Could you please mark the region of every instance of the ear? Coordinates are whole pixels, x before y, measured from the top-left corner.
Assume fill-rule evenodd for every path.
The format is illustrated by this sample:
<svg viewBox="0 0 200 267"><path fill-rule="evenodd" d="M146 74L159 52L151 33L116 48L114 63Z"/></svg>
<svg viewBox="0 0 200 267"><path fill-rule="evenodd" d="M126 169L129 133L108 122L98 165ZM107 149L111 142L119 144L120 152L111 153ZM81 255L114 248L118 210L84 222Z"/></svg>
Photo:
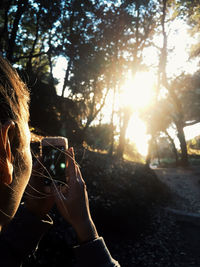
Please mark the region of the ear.
<svg viewBox="0 0 200 267"><path fill-rule="evenodd" d="M12 121L6 121L2 126L0 130L0 183L7 184L11 184L12 182L13 169L12 158L10 142L9 131L13 131L15 126L14 122Z"/></svg>

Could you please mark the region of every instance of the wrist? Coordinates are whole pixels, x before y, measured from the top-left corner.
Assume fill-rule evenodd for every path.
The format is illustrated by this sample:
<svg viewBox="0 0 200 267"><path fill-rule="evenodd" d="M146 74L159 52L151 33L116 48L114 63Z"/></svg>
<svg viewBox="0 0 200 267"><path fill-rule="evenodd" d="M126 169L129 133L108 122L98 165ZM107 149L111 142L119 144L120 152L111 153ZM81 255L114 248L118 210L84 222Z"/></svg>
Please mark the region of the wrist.
<svg viewBox="0 0 200 267"><path fill-rule="evenodd" d="M79 243L81 244L84 243L91 241L99 237L95 226L91 218L88 220L80 223L76 226L74 226L74 229L77 235Z"/></svg>

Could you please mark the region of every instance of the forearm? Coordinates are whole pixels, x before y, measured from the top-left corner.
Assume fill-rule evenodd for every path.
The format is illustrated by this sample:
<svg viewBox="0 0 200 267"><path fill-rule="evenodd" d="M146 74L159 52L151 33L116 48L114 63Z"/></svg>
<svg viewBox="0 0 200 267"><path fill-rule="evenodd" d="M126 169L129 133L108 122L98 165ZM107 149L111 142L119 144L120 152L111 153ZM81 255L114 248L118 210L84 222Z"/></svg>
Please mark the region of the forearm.
<svg viewBox="0 0 200 267"><path fill-rule="evenodd" d="M77 224L77 226L73 225L73 227L77 235L78 240L80 244L89 242L90 241L98 238L99 237L95 226L91 218L88 218L88 219Z"/></svg>

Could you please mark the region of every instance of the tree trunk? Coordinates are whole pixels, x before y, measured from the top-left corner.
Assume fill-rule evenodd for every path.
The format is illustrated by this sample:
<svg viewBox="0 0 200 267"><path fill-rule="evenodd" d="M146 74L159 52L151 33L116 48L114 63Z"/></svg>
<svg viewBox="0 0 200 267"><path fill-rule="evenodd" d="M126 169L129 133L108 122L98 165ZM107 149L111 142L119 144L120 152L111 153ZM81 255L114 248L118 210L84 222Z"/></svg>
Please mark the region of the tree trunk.
<svg viewBox="0 0 200 267"><path fill-rule="evenodd" d="M125 109L124 109L123 113L122 126L120 130L119 144L118 147L117 151L117 155L119 158L123 158L123 156L125 145L125 140L126 132L128 125L131 114L130 110L131 109L127 108Z"/></svg>
<svg viewBox="0 0 200 267"><path fill-rule="evenodd" d="M146 158L146 163L145 164L146 168L150 168L151 159L152 153L153 141L153 137L151 137L150 141L149 139L148 152Z"/></svg>
<svg viewBox="0 0 200 267"><path fill-rule="evenodd" d="M178 153L173 139L169 134L166 129L165 133L167 136L171 144L173 153L174 153L175 158L176 166L178 165Z"/></svg>
<svg viewBox="0 0 200 267"><path fill-rule="evenodd" d="M67 68L65 74L64 81L63 85L62 92L61 96L64 97L65 90L68 84L69 80L69 75L71 67L72 62L71 58L68 62Z"/></svg>
<svg viewBox="0 0 200 267"><path fill-rule="evenodd" d="M13 24L11 35L8 42L7 58L10 62L14 62L13 55L15 50L16 42L17 33L19 25L22 15L25 11L28 6L28 0L20 0L19 2L18 0L18 5L15 17Z"/></svg>
<svg viewBox="0 0 200 267"><path fill-rule="evenodd" d="M159 166L161 164L160 155L158 146L157 139L155 139L156 155L157 154L158 162Z"/></svg>
<svg viewBox="0 0 200 267"><path fill-rule="evenodd" d="M48 54L47 52L48 57L50 72L50 79L52 84L54 84L53 68L52 57L52 39L51 32L49 32L49 38L48 42L49 48Z"/></svg>
<svg viewBox="0 0 200 267"><path fill-rule="evenodd" d="M37 14L36 21L35 34L35 38L30 52L28 60L26 66L27 73L33 74L32 73L32 60L35 49L35 47L37 43L39 35L39 23L40 13L40 9L39 12Z"/></svg>
<svg viewBox="0 0 200 267"><path fill-rule="evenodd" d="M184 166L188 166L189 163L188 162L187 144L185 138L184 129L183 131L183 126L181 125L175 125L177 126L177 130L178 132L177 136L179 140L181 149L181 165Z"/></svg>
<svg viewBox="0 0 200 267"><path fill-rule="evenodd" d="M178 138L180 142L181 150L181 163L183 166L187 166L188 164L187 146L186 144L185 137L183 129L184 125L183 120L183 113L182 104L178 98L177 95L174 90L172 90L168 81L166 70L167 58L167 36L165 27L165 23L167 8L167 0L163 0L162 3L163 3L162 16L161 23L163 39L163 46L161 49L160 60L159 68L162 75L162 83L168 91L174 105L176 112L176 118L174 122L175 122L177 128L178 134Z"/></svg>
<svg viewBox="0 0 200 267"><path fill-rule="evenodd" d="M114 145L114 121L113 123L114 115L115 104L116 90L116 84L114 87L113 94L112 109L111 117L111 121L110 123L112 127L112 130L111 143L109 151L109 155L111 156L113 155Z"/></svg>
<svg viewBox="0 0 200 267"><path fill-rule="evenodd" d="M6 48L8 41L8 13L12 3L12 0L11 0L7 1L6 6L4 2L3 6L2 7L1 5L2 11L4 7L5 8L4 15L4 25L1 30L0 33L0 51L2 51L6 50Z"/></svg>
<svg viewBox="0 0 200 267"><path fill-rule="evenodd" d="M64 83L63 82L62 95L60 96L64 97L65 90L68 84L69 80L69 76L72 65L72 60L74 56L74 49L73 44L72 42L70 49L70 53L68 61L67 68L65 72ZM70 17L70 36L74 35L73 34L74 15L75 13L75 1L73 1L72 6L72 13Z"/></svg>

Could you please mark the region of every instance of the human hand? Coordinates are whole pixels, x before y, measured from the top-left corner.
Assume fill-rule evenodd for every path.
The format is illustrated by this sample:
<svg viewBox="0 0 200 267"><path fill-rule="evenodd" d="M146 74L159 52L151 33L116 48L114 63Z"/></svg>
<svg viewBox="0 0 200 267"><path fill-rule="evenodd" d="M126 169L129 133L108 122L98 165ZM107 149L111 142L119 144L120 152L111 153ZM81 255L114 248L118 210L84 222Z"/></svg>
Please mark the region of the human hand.
<svg viewBox="0 0 200 267"><path fill-rule="evenodd" d="M42 158L38 158L40 159L36 159L36 161L34 165L33 164L32 174L31 176L28 184L25 191L25 205L29 211L36 215L37 217L42 218L50 211L53 206L55 202L50 186L46 186L45 184L44 169L42 162Z"/></svg>
<svg viewBox="0 0 200 267"><path fill-rule="evenodd" d="M68 157L67 161L68 171L69 178L66 185L58 187L54 185L53 190L54 190L55 200L57 207L64 219L68 221L72 226L76 232L80 242L86 242L94 239L98 237L98 234L95 226L92 220L89 207L89 203L88 196L85 183L83 179L79 168L75 161L74 152L72 147L67 152Z"/></svg>

